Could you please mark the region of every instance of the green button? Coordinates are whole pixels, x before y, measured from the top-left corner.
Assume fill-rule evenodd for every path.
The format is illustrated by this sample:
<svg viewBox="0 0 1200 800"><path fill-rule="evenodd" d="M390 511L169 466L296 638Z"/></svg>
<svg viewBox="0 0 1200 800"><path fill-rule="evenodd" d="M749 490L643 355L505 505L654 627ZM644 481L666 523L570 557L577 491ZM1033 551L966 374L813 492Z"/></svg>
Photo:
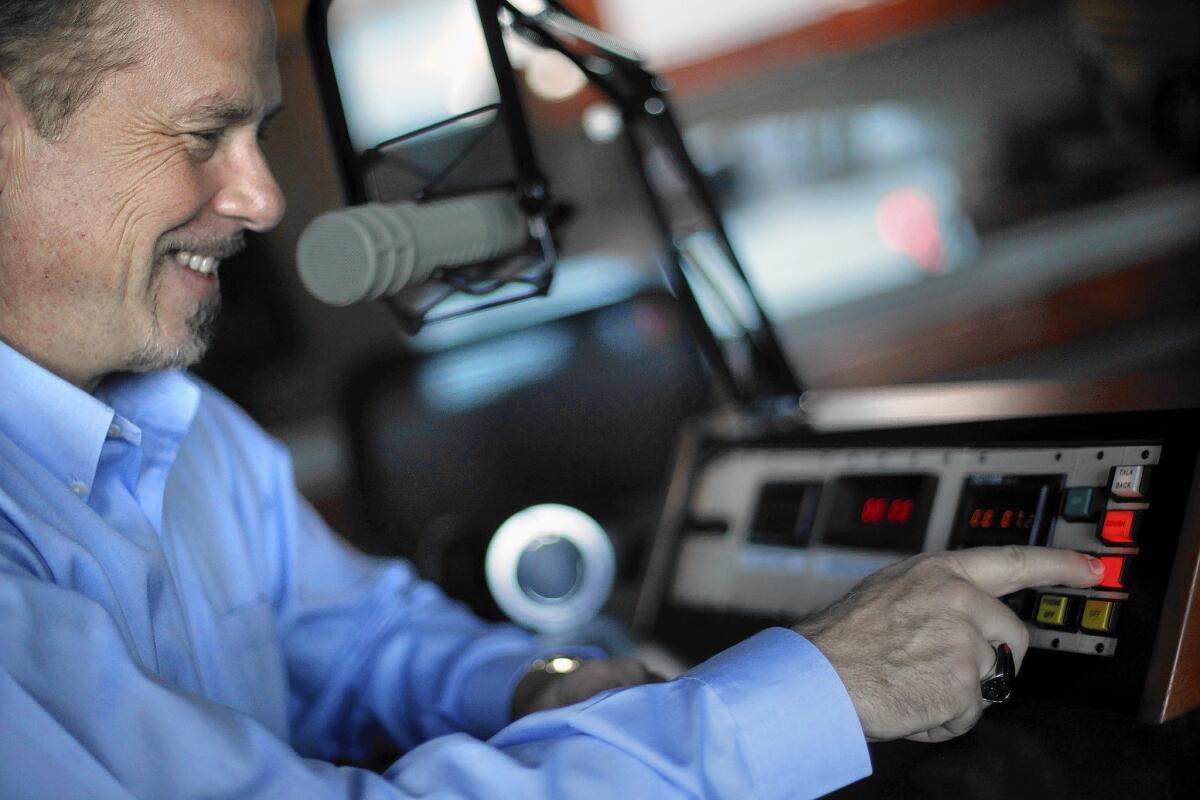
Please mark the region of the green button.
<svg viewBox="0 0 1200 800"><path fill-rule="evenodd" d="M1094 487L1074 487L1066 489L1062 511L1063 518L1069 521L1083 522L1088 521L1095 521L1098 517L1103 498L1098 489Z"/></svg>

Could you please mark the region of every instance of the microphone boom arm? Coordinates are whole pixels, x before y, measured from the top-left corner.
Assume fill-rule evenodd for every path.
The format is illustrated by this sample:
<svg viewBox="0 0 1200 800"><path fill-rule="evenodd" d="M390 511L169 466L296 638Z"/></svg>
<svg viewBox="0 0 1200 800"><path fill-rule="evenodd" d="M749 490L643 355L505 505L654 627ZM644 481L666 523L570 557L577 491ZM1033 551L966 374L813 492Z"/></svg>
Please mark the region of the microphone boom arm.
<svg viewBox="0 0 1200 800"><path fill-rule="evenodd" d="M499 14L507 11L512 29L536 45L553 50L568 58L618 109L625 124L625 138L664 249L664 270L669 287L682 303L702 351L731 401L739 405L794 403L804 390L786 357L731 242L705 178L690 155L669 101L669 81L649 71L636 51L578 19L555 0L546 0L546 9L529 15L508 0L476 0L497 75L505 111L513 141L519 181L546 188L534 164L523 112L515 91L511 106L504 85L515 90L515 82L499 78L503 67L512 75L500 31ZM666 191L656 184L647 161L652 151L665 156L685 194L686 213L673 213ZM723 340L705 318L697 288L722 298L737 335ZM694 237L710 238L718 257L706 260L694 258ZM713 267L724 267L725 275L711 274ZM738 355L729 351L736 345L744 351ZM724 297L730 290L738 293L735 298ZM545 194L531 200L547 201Z"/></svg>

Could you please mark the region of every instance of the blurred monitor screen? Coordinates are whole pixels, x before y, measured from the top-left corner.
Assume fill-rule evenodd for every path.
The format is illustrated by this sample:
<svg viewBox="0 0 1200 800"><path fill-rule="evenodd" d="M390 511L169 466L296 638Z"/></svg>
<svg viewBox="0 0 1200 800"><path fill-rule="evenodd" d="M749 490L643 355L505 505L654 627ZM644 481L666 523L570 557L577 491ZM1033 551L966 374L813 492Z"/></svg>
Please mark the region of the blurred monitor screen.
<svg viewBox="0 0 1200 800"><path fill-rule="evenodd" d="M356 150L362 152L381 143L499 101L497 90L475 7L471 0L338 0L330 6L328 18L329 45L350 137Z"/></svg>

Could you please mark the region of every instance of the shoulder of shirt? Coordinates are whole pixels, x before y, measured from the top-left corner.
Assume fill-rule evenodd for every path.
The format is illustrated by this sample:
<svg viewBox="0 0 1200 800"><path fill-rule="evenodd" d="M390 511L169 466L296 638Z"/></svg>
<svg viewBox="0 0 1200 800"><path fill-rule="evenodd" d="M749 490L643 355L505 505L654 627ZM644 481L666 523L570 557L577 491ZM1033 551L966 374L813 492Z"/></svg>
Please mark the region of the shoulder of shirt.
<svg viewBox="0 0 1200 800"><path fill-rule="evenodd" d="M222 392L203 379L191 373L185 373L187 379L201 391L194 424L214 426L222 437L228 439L258 448L265 448L286 455L286 449L283 444L261 427L248 413Z"/></svg>

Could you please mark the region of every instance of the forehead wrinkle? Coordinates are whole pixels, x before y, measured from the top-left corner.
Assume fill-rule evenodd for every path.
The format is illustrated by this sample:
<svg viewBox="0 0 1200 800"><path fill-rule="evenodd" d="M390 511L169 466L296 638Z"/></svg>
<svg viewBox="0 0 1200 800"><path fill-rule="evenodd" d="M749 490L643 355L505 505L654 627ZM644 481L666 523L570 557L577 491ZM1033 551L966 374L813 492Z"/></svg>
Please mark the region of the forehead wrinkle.
<svg viewBox="0 0 1200 800"><path fill-rule="evenodd" d="M149 48L157 57L143 60L140 78L149 78L149 85L168 83L179 105L172 103L175 118L192 120L200 118L231 121L250 118L263 111L263 106L278 102L278 77L276 57L276 31L272 7L267 0L230 0L132 0L147 5L143 30ZM212 62L232 65L220 82L213 83L214 71L195 72L192 68L192 60L179 59L185 42L207 54L202 56ZM258 40L241 40L232 32L224 30L229 26L237 26L237 32L249 27L257 28ZM247 14L260 16L256 25L250 26L245 19ZM214 15L220 20L215 31L211 29ZM249 8L257 3L257 12Z"/></svg>

